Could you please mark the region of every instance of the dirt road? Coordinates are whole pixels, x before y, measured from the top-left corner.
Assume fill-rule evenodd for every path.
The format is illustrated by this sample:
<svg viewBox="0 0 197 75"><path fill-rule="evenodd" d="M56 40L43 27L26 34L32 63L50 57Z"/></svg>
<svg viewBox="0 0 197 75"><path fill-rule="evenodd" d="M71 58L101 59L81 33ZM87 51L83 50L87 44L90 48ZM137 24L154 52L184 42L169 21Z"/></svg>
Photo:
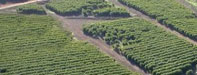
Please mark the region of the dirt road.
<svg viewBox="0 0 197 75"><path fill-rule="evenodd" d="M22 5L33 3L40 1L38 0L32 0L25 2L21 3L11 4L12 5L1 6L0 9L1 10L10 8Z"/></svg>
<svg viewBox="0 0 197 75"><path fill-rule="evenodd" d="M171 28L164 26L166 25L161 24L156 20L138 11L132 8L129 8L129 7L122 4L116 0L107 0L118 6L120 6L126 8L130 13L137 14L134 16L139 17L151 22L159 27L160 27L167 31L168 32L169 32L179 37L180 38L181 38L195 45L197 45L197 42L193 40L188 37L181 34L175 30L169 29Z"/></svg>
<svg viewBox="0 0 197 75"><path fill-rule="evenodd" d="M118 54L118 53L113 50L112 49L109 45L107 45L104 41L99 39L95 39L84 34L82 30L82 25L87 23L91 23L101 21L105 21L101 19L82 18L78 18L80 19L74 18L68 18L61 16L57 15L54 13L50 11L48 11L45 7L45 9L50 16L52 16L61 22L62 22L63 28L64 28L72 32L76 39L79 40L86 41L94 45L99 48L100 51L103 52L108 55L114 59L119 63L128 68L129 70L137 72L141 74L142 75L147 75L149 74L145 72L137 66L129 61L123 56Z"/></svg>

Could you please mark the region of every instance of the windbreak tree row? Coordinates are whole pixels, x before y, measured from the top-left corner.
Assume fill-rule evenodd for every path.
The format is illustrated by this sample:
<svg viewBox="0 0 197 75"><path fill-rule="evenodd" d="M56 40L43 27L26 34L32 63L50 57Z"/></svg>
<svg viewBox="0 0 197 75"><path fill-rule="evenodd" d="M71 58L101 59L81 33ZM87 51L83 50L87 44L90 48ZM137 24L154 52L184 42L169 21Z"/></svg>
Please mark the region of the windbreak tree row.
<svg viewBox="0 0 197 75"><path fill-rule="evenodd" d="M185 7L181 4L179 3L175 0L117 0L120 2L130 7L132 7L153 18L157 19L160 23L164 24L169 27L173 29L178 31L178 32L183 34L191 38L192 39L197 40L197 24L196 19L197 21L196 15L189 9Z"/></svg>
<svg viewBox="0 0 197 75"><path fill-rule="evenodd" d="M162 29L157 27L157 26L152 24L149 22L142 19L136 18L133 18L129 19L123 19L119 20L102 22L90 24L85 25L83 30L85 34L89 35L93 37L100 37L105 40L106 43L110 45L117 51L121 53L126 57L131 60L137 63L138 65L154 75L182 75L189 72L193 70L193 65L194 67L197 63L197 47L189 43L184 40L179 38L173 34L169 33Z"/></svg>
<svg viewBox="0 0 197 75"><path fill-rule="evenodd" d="M59 23L52 18L53 17L38 15L29 15L31 16L24 15L4 14L0 14L0 75L99 75L103 74L108 75L115 75L113 74L122 75L138 75L137 73L130 71L124 67L120 65L114 60L108 56L102 53L95 47L87 43L73 40L71 33L62 30L58 27Z"/></svg>

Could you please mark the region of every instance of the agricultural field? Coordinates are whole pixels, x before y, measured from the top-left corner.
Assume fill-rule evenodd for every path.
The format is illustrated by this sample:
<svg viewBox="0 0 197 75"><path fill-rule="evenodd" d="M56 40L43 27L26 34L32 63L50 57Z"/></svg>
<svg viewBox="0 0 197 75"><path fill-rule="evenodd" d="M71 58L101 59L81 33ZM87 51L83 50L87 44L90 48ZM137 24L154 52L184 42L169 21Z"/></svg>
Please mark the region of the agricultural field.
<svg viewBox="0 0 197 75"><path fill-rule="evenodd" d="M94 11L93 12L94 16L101 16L105 17L108 16L108 17L112 16L117 17L121 16L122 17L127 17L131 15L126 11L126 9L121 8L117 8L113 7L115 8L108 7L107 8L99 9L98 9Z"/></svg>
<svg viewBox="0 0 197 75"><path fill-rule="evenodd" d="M19 6L18 6L16 10L17 10L18 13L25 14L34 14L45 15L46 13L44 9L43 10L42 6L35 3L31 4L30 4Z"/></svg>
<svg viewBox="0 0 197 75"><path fill-rule="evenodd" d="M114 60L110 57L102 53L96 48L88 43L74 40L70 32L65 31L59 28L60 23L56 21L50 16L34 15L30 15L0 14L0 51L0 75L31 75L29 74L36 75L50 75L48 74L57 75L94 75L104 74L107 75L112 75L116 74L121 75L138 75L137 73L129 71L124 67L120 65Z"/></svg>
<svg viewBox="0 0 197 75"><path fill-rule="evenodd" d="M148 0L150 1L144 0L117 0L120 2L130 7L132 7L153 18L157 19L160 23L164 24L172 29L177 30L178 32L183 34L191 38L192 39L197 40L197 23L195 22L197 19L195 14L189 9L185 7L181 4L177 2L175 1L177 0Z"/></svg>
<svg viewBox="0 0 197 75"><path fill-rule="evenodd" d="M29 0L0 0L0 75L197 75L197 40L197 16L193 11L195 10L188 7L177 0L49 0L23 2ZM197 0L185 0L194 5L194 7ZM130 14L132 14L132 19L130 15Z"/></svg>
<svg viewBox="0 0 197 75"><path fill-rule="evenodd" d="M103 17L103 16L114 17L130 17L129 13L125 10L126 9L116 7L112 4L104 0L52 0L48 3L47 3L46 7L52 11L53 11L58 14L61 15L65 16L69 16L76 15L74 16L82 15L87 17L88 16L93 16L100 17L98 16Z"/></svg>
<svg viewBox="0 0 197 75"><path fill-rule="evenodd" d="M197 63L197 47L189 43L182 39L181 39L174 35L160 28L145 20L138 18L131 18L127 19L122 19L118 20L101 22L88 24L84 25L84 29L83 30L86 35L89 35L96 38L101 37L106 43L110 45L118 52L122 54L130 60L136 62L139 66L143 68L153 75L187 75L194 74L194 70L195 66Z"/></svg>

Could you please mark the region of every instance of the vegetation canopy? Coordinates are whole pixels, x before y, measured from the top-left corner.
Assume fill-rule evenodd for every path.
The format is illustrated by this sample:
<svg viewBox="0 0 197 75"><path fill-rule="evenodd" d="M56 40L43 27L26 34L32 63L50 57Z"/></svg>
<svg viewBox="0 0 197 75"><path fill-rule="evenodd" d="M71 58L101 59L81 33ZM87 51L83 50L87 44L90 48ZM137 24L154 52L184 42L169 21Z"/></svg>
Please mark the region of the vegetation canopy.
<svg viewBox="0 0 197 75"><path fill-rule="evenodd" d="M30 4L19 6L17 8L17 12L23 14L34 14L45 15L46 13L44 9L43 10L42 6L35 3L34 4Z"/></svg>
<svg viewBox="0 0 197 75"><path fill-rule="evenodd" d="M149 22L142 19L136 18L132 18L130 19L123 19L119 20L102 22L90 24L85 25L83 30L85 34L95 37L100 37L105 40L107 44L112 45L113 48L124 55L129 59L135 62L141 67L145 69L150 73L154 75L181 75L187 73L192 73L189 70L193 68L192 66L195 66L197 63L197 47L189 43L184 40L177 37L152 24Z"/></svg>
<svg viewBox="0 0 197 75"><path fill-rule="evenodd" d="M196 15L189 9L185 7L181 4L179 3L175 0L143 0L117 0L120 2L130 7L132 7L153 18L157 19L160 23L164 24L172 29L173 29L186 36L190 37L192 39L197 40L197 24L196 19L197 21Z"/></svg>
<svg viewBox="0 0 197 75"><path fill-rule="evenodd" d="M36 75L50 75L48 74L57 75L55 74L64 75L82 75L80 74L89 75L97 75L102 74L111 75L115 74L122 75L138 75L137 73L129 71L124 67L123 67L117 63L111 58L103 53L99 52L99 50L93 46L87 43L82 42L73 40L71 33L62 30L58 27L59 23L53 19L54 18L48 16L34 15L26 16L28 15L0 14L0 70L0 75L12 75L16 74L21 75L27 75L31 74Z"/></svg>
<svg viewBox="0 0 197 75"><path fill-rule="evenodd" d="M114 7L114 5L104 0L52 0L48 3L47 3L46 7L51 10L60 15L67 16L77 16L82 14L84 16L92 16L101 17L105 16L116 17L130 17L129 13L125 10L126 9L120 8L122 9Z"/></svg>

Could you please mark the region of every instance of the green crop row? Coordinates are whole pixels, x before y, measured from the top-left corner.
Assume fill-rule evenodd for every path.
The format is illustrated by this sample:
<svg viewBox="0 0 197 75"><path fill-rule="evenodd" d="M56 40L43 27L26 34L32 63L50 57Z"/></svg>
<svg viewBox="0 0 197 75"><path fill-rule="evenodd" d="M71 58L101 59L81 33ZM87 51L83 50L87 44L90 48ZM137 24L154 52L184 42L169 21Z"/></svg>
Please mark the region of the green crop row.
<svg viewBox="0 0 197 75"><path fill-rule="evenodd" d="M102 22L98 23L90 24L85 25L83 30L85 34L95 37L100 37L105 40L106 43L110 45L117 51L121 53L130 60L131 60L137 63L138 65L154 75L180 75L184 74L188 71L192 71L190 70L194 67L191 67L197 64L197 47L189 43L184 40L179 38L173 34L169 33L162 29L157 27L157 26L152 24L149 22L142 19L136 18L132 18L130 19L126 19L111 21Z"/></svg>
<svg viewBox="0 0 197 75"><path fill-rule="evenodd" d="M46 7L51 10L60 15L67 16L78 15L76 16L80 15L87 16L93 16L91 15L99 17L100 15L103 16L103 15L100 14L106 13L105 14L108 16L118 17L122 15L122 13L124 18L126 14L128 18L128 14L129 15L127 11L122 8L123 9L116 8L111 4L104 0L53 0L48 3L47 3ZM113 8L114 9L110 10L110 14L105 12L109 11L109 8ZM93 10L97 10L95 12L97 13L92 13L95 11Z"/></svg>
<svg viewBox="0 0 197 75"><path fill-rule="evenodd" d="M189 9L185 7L181 4L179 3L175 0L148 0L150 1L144 0L117 0L120 2L130 7L132 7L151 17L156 19L161 23L166 25L175 30L176 30L181 33L191 38L192 39L197 40L197 34L196 29L197 31L196 15Z"/></svg>
<svg viewBox="0 0 197 75"><path fill-rule="evenodd" d="M98 75L103 74L108 75L112 75L116 74L121 75L138 75L137 73L129 71L124 67L115 62L112 58L102 53L95 47L87 43L73 40L71 33L61 30L58 26L56 26L60 24L51 17L42 15L24 15L4 14L0 14L0 70L0 75L51 75L49 74L56 75Z"/></svg>
<svg viewBox="0 0 197 75"><path fill-rule="evenodd" d="M26 5L19 6L17 7L17 11L18 13L27 14L36 14L45 15L46 13L44 9L42 8L43 7L37 4L28 4Z"/></svg>

